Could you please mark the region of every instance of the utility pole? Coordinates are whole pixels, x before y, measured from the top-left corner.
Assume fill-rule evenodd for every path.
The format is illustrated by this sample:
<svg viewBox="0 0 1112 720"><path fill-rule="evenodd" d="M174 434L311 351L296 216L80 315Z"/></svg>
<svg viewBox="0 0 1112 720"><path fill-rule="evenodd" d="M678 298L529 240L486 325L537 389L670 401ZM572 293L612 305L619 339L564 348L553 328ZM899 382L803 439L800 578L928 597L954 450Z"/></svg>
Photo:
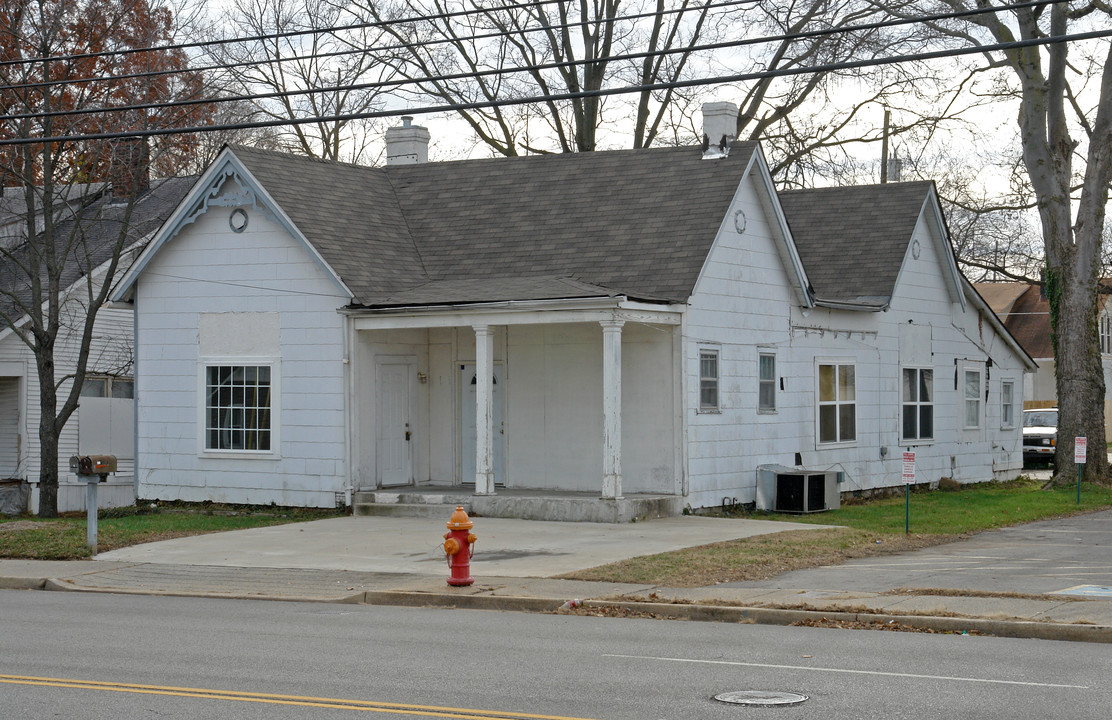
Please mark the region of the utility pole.
<svg viewBox="0 0 1112 720"><path fill-rule="evenodd" d="M890 111L886 108L884 112L884 116L882 140L881 155L881 177L880 182L885 185L888 181L888 150L890 127Z"/></svg>

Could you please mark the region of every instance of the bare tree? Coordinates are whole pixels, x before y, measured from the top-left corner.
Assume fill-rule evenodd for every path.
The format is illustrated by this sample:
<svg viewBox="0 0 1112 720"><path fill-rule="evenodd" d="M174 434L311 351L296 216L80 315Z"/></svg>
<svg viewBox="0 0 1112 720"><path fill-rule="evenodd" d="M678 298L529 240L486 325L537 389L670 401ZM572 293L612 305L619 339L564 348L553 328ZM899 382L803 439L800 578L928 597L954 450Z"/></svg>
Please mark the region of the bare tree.
<svg viewBox="0 0 1112 720"><path fill-rule="evenodd" d="M383 91L376 87L360 87L390 80L392 68L365 50L380 43L381 32L373 29L333 29L355 21L342 7L326 0L235 0L230 12L234 21L228 38L270 35L266 39L216 46L212 52L218 62L232 65L219 80L224 91L244 95L271 95L245 101L253 110L244 114L246 120L286 120L331 117L369 112L381 108ZM368 120L317 120L311 123L286 125L269 133L249 135L294 152L327 159L366 162L373 143L382 132Z"/></svg>
<svg viewBox="0 0 1112 720"><path fill-rule="evenodd" d="M1087 437L1095 449L1084 468L1087 480L1109 482L1108 463L1105 455L1104 406L1105 387L1097 326L1097 302L1109 185L1112 180L1112 48L1106 40L1087 45L1062 42L984 53L982 61L990 82L982 89L1002 101L1018 101L1019 148L1026 180L1035 201L1041 228L1056 364L1057 393L1060 406L1059 438ZM943 41L967 47L1023 40L1037 40L1095 27L1109 27L1112 7L1099 0L1000 11L931 25ZM907 15L941 9L966 10L982 6L970 0L934 0L913 3L891 11ZM1071 466L1070 442L1058 444L1056 462L1059 469ZM1068 480L1068 474L1060 473L1059 480Z"/></svg>
<svg viewBox="0 0 1112 720"><path fill-rule="evenodd" d="M59 435L76 409L90 358L95 324L125 251L136 239L133 222L136 199L146 191L151 166L172 170L174 158L188 153L191 139L180 136L153 143L128 139L106 142L88 140L33 142L38 138L72 136L202 122L210 108L204 105L146 111L133 106L195 96L201 84L180 51L169 50L98 55L166 44L172 36L173 14L165 7L149 0L0 0L0 141L27 141L0 145L10 224L16 226L0 246L0 321L33 352L39 388L40 515L53 517L57 510ZM56 362L63 353L74 358L75 371L60 376ZM100 108L131 108L120 112L80 112ZM144 74L169 69L171 74Z"/></svg>
<svg viewBox="0 0 1112 720"><path fill-rule="evenodd" d="M590 96L500 107L465 107L477 103L586 92L613 86L665 84L690 76L700 69L693 47L719 38L728 12L709 0L561 0L557 2L508 4L478 0L395 0L391 3L354 0L353 6L365 19L384 22L420 18L384 26L401 55L384 59L416 84L417 91L409 95L416 103L429 99L461 106L457 112L484 144L499 154L510 156L525 152L590 151L600 147L600 128L626 122L632 133L631 147L648 147L666 133L677 104L688 104L695 95L668 88L641 91L625 99ZM639 57L621 57L636 52Z"/></svg>

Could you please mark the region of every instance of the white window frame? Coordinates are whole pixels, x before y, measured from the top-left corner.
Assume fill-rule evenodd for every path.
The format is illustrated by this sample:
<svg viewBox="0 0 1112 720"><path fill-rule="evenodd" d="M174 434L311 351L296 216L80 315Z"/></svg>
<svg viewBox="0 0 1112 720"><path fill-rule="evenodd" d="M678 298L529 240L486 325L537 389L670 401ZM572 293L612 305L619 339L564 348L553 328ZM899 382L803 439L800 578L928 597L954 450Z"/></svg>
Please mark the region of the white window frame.
<svg viewBox="0 0 1112 720"><path fill-rule="evenodd" d="M767 414L777 413L777 390L778 376L776 366L776 355L774 351L758 349L757 373L758 379L758 413ZM771 360L771 377L767 378L762 376L762 361L767 358ZM766 406L763 402L762 390L766 387L771 388L771 404Z"/></svg>
<svg viewBox="0 0 1112 720"><path fill-rule="evenodd" d="M197 405L198 419L198 434L197 443L199 456L208 458L221 457L275 459L280 458L281 396L281 376L279 359L274 357L209 357L199 360L197 377L198 385ZM208 368L217 366L246 367L267 367L270 371L270 416L269 420L270 448L266 450L215 448L208 448L207 380Z"/></svg>
<svg viewBox="0 0 1112 720"><path fill-rule="evenodd" d="M985 386L984 381L984 371L979 368L963 367L961 374L961 393L962 401L961 412L964 430L976 430L981 428L983 423L983 411L984 401L983 390ZM975 397L969 395L969 382L970 376L976 376L977 382ZM971 406L976 416L975 424L969 424Z"/></svg>
<svg viewBox="0 0 1112 720"><path fill-rule="evenodd" d="M930 443L934 441L934 430L936 425L934 371L933 367L915 366L905 366L901 368L900 379L900 431L901 443L908 442L916 444ZM915 407L916 431L916 436L909 436L905 434L904 413L907 407ZM909 371L915 373L915 399L909 401L904 395L904 375ZM923 407L929 407L931 412L931 435L927 437L922 436L922 411ZM928 402L921 398L922 375L925 371L931 374L929 385L931 396Z"/></svg>
<svg viewBox="0 0 1112 720"><path fill-rule="evenodd" d="M699 349L698 372L699 383L698 392L698 413L721 413L721 357L719 349L702 347ZM714 405L704 403L703 392L705 383L713 383L707 387L713 387L714 395ZM714 358L714 376L704 375L704 358L710 358Z"/></svg>
<svg viewBox="0 0 1112 720"><path fill-rule="evenodd" d="M856 362L851 359L817 359L815 366L815 438L817 447L853 446L857 444L856 420L858 404L856 386ZM822 410L830 407L835 408L834 412L836 440L822 441ZM822 399L822 367L834 367L834 398L826 400ZM843 368L849 368L853 370L852 399L840 397L840 380ZM846 407L853 407L853 438L843 439L842 409Z"/></svg>
<svg viewBox="0 0 1112 720"><path fill-rule="evenodd" d="M84 379L80 393L81 397L100 397L114 399L134 399L134 378L131 376L117 376L94 374L87 374ZM124 385L131 384L131 393L126 396L122 396L116 397L115 393L117 385ZM89 391L94 387L94 383L103 383L104 394L91 394Z"/></svg>
<svg viewBox="0 0 1112 720"><path fill-rule="evenodd" d="M1012 380L1002 380L1001 385L1001 425L1002 429L1014 429L1016 426L1015 413L1015 387L1016 383Z"/></svg>
<svg viewBox="0 0 1112 720"><path fill-rule="evenodd" d="M1101 352L1104 354L1112 354L1112 316L1105 314L1101 314L1099 321L1099 335Z"/></svg>

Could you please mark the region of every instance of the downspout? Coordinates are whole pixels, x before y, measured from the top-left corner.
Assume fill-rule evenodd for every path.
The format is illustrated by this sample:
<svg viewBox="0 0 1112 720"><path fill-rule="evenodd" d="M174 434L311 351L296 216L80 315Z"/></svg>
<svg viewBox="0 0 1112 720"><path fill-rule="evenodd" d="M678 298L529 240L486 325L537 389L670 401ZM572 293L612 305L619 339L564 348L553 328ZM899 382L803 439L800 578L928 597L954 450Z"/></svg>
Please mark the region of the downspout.
<svg viewBox="0 0 1112 720"><path fill-rule="evenodd" d="M139 499L139 409L139 351L138 294L138 279L132 288L133 346L133 365L132 369L133 407L133 489L136 500Z"/></svg>
<svg viewBox="0 0 1112 720"><path fill-rule="evenodd" d="M355 488L353 453L354 443L352 439L353 426L351 415L354 405L354 377L352 357L354 344L354 321L351 315L342 315L344 326L344 346L343 350L344 384L346 389L344 400L344 453L345 463L344 474L346 478L345 483L345 507L351 507L353 503L353 496Z"/></svg>

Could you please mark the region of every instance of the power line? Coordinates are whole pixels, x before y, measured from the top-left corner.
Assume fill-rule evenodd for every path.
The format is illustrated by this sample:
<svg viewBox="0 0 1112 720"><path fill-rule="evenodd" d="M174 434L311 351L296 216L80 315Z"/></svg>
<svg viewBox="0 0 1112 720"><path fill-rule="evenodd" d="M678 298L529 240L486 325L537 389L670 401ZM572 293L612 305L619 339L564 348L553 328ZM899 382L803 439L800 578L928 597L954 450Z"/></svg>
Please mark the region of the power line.
<svg viewBox="0 0 1112 720"><path fill-rule="evenodd" d="M1 90L14 90L46 88L59 85L72 85L96 82L148 78L187 73L203 73L214 70L221 70L258 65L273 65L310 59L329 58L368 53L366 47L324 52L262 60L251 60L192 67L185 69L157 70L119 75L104 75L8 85ZM693 7L676 8L607 18L606 23L643 19L660 15L683 14L755 4L761 0L730 0L723 2L707 3ZM382 52L452 43L492 39L507 36L506 30L488 33L467 35L418 42L374 47L375 52ZM544 26L521 28L514 33L521 34L567 29L580 26L583 22L568 22ZM221 40L226 44L233 44L283 39L279 34L247 38ZM344 26L333 26L304 32L318 34L334 34L348 28ZM1039 0L1013 7L1024 7L1054 3L1064 0ZM176 46L166 46L138 51L161 52ZM384 26L399 23L403 21L383 21ZM58 56L53 60L61 60L79 56ZM998 9L1010 9L1014 6L1006 6ZM422 19L436 19L435 15Z"/></svg>
<svg viewBox="0 0 1112 720"><path fill-rule="evenodd" d="M46 137L1 139L0 146L145 137L212 132L223 130L260 128L307 124L317 122L341 122L365 119L429 114L550 102L710 85L843 70L929 60L1112 37L1112 30L1101 30L953 49L908 54L811 66L801 66L760 72L715 76L697 79L633 85L621 87L547 94L500 100L491 100L469 103L452 103L405 109L373 111L336 115L175 128L162 128Z"/></svg>
<svg viewBox="0 0 1112 720"><path fill-rule="evenodd" d="M326 33L333 33L345 30L358 30L397 24L414 23L431 19L449 19L477 14L487 14L498 10L525 9L531 6L551 5L564 0L530 0L525 3L513 3L495 8L484 8L435 14L427 14L384 21L376 21L329 28L280 32L241 38L223 39L134 48L124 48L90 53L56 56L45 56L0 62L0 67L47 62L81 60L137 54L201 48L230 44Z"/></svg>
<svg viewBox="0 0 1112 720"><path fill-rule="evenodd" d="M505 75L588 65L597 63L598 59L577 60L508 67L425 77L327 86L318 88L204 98L185 99L155 103L135 104L52 111L43 113L26 113L0 116L0 121L62 117L105 113L163 109L230 102L253 101L346 91L398 88L410 85L422 86L426 83ZM982 8L910 18L903 18L838 28L828 28L732 41L607 56L606 61L633 60L727 49L791 40L806 39L897 27L905 25L966 17L1004 10L1031 8L1056 3L1062 0L1033 0L1035 1L991 8ZM416 43L411 46L420 46L426 43Z"/></svg>

